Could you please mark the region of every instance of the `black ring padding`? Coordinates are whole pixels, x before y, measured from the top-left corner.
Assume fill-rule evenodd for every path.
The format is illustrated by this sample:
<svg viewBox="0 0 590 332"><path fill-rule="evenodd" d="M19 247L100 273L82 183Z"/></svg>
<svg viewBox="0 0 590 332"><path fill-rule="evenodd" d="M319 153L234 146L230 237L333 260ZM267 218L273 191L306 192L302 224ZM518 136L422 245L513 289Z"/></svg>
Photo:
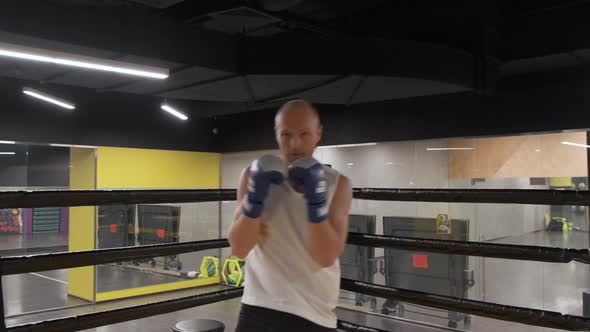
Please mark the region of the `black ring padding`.
<svg viewBox="0 0 590 332"><path fill-rule="evenodd" d="M1 272L6 275L36 272L104 264L155 257L174 255L191 252L229 247L229 242L225 239L210 240L163 244L149 245L133 247L126 247L70 252L49 253L45 254L18 256L0 257Z"/></svg>
<svg viewBox="0 0 590 332"><path fill-rule="evenodd" d="M575 331L586 330L590 330L590 318L570 315L566 315L556 312L505 305L440 295L398 288L394 288L347 279L342 278L341 281L341 289L353 292L389 299L393 299L415 304L446 310L459 312L506 321L536 326Z"/></svg>
<svg viewBox="0 0 590 332"><path fill-rule="evenodd" d="M192 190L176 189L174 190L68 190L46 191L6 191L0 192L0 209L5 208L59 207L90 206L124 204L167 203L207 202L236 200L236 190L232 189L204 189Z"/></svg>
<svg viewBox="0 0 590 332"><path fill-rule="evenodd" d="M464 241L444 240L389 236L358 233L351 232L348 236L348 244L384 248L393 248L405 250L414 250L439 253L472 256L519 260L559 263L567 263L573 261L590 264L590 250L586 249L573 249L524 245L504 244Z"/></svg>
<svg viewBox="0 0 590 332"><path fill-rule="evenodd" d="M337 323L337 328L340 329L350 332L392 332L379 329L377 329L366 326L356 324L346 321L338 320Z"/></svg>
<svg viewBox="0 0 590 332"><path fill-rule="evenodd" d="M69 317L49 320L33 323L15 326L7 328L7 332L68 332L84 330L148 317L177 311L217 302L233 299L242 296L243 288L234 288L226 290L213 292L170 300L130 307L94 313L85 314Z"/></svg>
<svg viewBox="0 0 590 332"><path fill-rule="evenodd" d="M22 191L6 191L0 192L0 208L62 207L125 204L205 202L222 201L232 201L236 199L236 189L215 189L185 190L100 190ZM500 189L467 190L459 189L406 189L384 188L353 188L353 197L357 199L391 201L436 202L461 203L486 203L560 205L579 205L590 206L590 191L558 190L522 190Z"/></svg>
<svg viewBox="0 0 590 332"><path fill-rule="evenodd" d="M525 190L499 189L408 189L375 188L355 188L353 191L353 197L357 199L388 201L438 202L459 203L491 203L514 204L561 205L590 205L590 191L562 190L533 190L527 189Z"/></svg>
<svg viewBox="0 0 590 332"><path fill-rule="evenodd" d="M590 264L590 255L588 249L568 249L545 247L458 241L397 237L350 232L348 238L348 244L374 247L393 248L405 250L416 250L441 253L507 259L562 263L573 261ZM171 255L204 250L224 248L229 246L229 242L225 239L210 240L116 248L89 250L85 251L50 253L33 255L0 257L0 264L2 275L8 275L61 269L111 263L155 257Z"/></svg>

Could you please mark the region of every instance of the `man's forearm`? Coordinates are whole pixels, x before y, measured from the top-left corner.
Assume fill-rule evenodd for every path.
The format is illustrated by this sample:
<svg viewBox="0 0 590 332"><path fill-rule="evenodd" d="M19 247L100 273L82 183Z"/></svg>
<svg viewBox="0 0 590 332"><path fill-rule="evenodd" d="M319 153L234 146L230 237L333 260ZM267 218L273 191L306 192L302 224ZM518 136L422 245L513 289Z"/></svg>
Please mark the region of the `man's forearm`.
<svg viewBox="0 0 590 332"><path fill-rule="evenodd" d="M248 217L241 213L240 213L235 220L230 230L228 238L231 246L231 250L232 254L241 258L245 258L251 250L257 243L260 236L261 228L261 222L260 218L254 219Z"/></svg>
<svg viewBox="0 0 590 332"><path fill-rule="evenodd" d="M330 222L330 220L325 221L317 224L309 223L310 253L314 260L322 267L328 267L332 265L341 254L343 247L340 240L339 234Z"/></svg>

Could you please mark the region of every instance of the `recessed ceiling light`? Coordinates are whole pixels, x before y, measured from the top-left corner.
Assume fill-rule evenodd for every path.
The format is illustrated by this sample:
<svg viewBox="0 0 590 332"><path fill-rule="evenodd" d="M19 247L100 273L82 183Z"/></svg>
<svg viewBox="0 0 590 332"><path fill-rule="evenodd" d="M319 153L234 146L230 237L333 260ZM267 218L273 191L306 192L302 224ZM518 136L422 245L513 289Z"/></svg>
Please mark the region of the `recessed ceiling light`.
<svg viewBox="0 0 590 332"><path fill-rule="evenodd" d="M78 148L88 148L93 149L98 147L94 146L78 145L63 144L59 144L51 143L50 146L55 147L64 147L73 148L71 147Z"/></svg>
<svg viewBox="0 0 590 332"><path fill-rule="evenodd" d="M342 148L351 147L370 146L377 145L377 143L361 143L357 144L348 144L336 145L318 146L317 148L321 149L322 148Z"/></svg>
<svg viewBox="0 0 590 332"><path fill-rule="evenodd" d="M146 77L160 79L166 79L169 75L169 70L147 66L142 66L116 61L77 55L54 51L4 43L0 43L0 56L62 65L95 70Z"/></svg>
<svg viewBox="0 0 590 332"><path fill-rule="evenodd" d="M45 93L29 88L23 88L23 93L32 97L51 103L67 109L71 110L75 109L75 105L69 102L65 101L61 99Z"/></svg>
<svg viewBox="0 0 590 332"><path fill-rule="evenodd" d="M186 115L178 111L172 107L166 104L161 105L161 107L163 110L173 115L182 120L187 120L188 118Z"/></svg>
<svg viewBox="0 0 590 332"><path fill-rule="evenodd" d="M590 148L590 145L583 144L570 142L564 141L565 142L560 142L562 143L560 144L573 146L585 148Z"/></svg>
<svg viewBox="0 0 590 332"><path fill-rule="evenodd" d="M467 147L461 148L462 147L458 147L454 148L428 148L425 150L430 151L467 151L474 150L474 148Z"/></svg>

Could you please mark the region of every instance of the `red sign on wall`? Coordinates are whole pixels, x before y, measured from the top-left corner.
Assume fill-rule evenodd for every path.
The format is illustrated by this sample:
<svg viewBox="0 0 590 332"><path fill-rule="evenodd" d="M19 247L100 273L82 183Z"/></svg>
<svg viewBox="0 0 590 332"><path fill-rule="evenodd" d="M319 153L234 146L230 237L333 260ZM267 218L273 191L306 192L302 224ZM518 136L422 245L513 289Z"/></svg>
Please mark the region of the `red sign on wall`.
<svg viewBox="0 0 590 332"><path fill-rule="evenodd" d="M413 254L412 257L412 263L414 268L427 269L428 269L429 265L428 260L428 256L423 254Z"/></svg>

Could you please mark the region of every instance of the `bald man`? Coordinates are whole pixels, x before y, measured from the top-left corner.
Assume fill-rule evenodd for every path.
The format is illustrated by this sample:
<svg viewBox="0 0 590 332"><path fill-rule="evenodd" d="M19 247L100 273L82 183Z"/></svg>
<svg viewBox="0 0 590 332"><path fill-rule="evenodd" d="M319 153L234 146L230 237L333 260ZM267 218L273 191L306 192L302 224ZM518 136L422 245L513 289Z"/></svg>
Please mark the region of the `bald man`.
<svg viewBox="0 0 590 332"><path fill-rule="evenodd" d="M282 105L275 117L275 136L281 152L280 157L266 155L254 161L250 167L243 170L239 182L237 197L239 204L229 234L232 254L241 257L247 257L245 286L237 332L292 331L335 331L337 319L334 311L337 304L340 285L340 271L339 258L344 248L348 232L348 216L352 199L352 187L349 179L311 157L322 135L322 128L318 114L311 104L303 100L294 100Z"/></svg>

